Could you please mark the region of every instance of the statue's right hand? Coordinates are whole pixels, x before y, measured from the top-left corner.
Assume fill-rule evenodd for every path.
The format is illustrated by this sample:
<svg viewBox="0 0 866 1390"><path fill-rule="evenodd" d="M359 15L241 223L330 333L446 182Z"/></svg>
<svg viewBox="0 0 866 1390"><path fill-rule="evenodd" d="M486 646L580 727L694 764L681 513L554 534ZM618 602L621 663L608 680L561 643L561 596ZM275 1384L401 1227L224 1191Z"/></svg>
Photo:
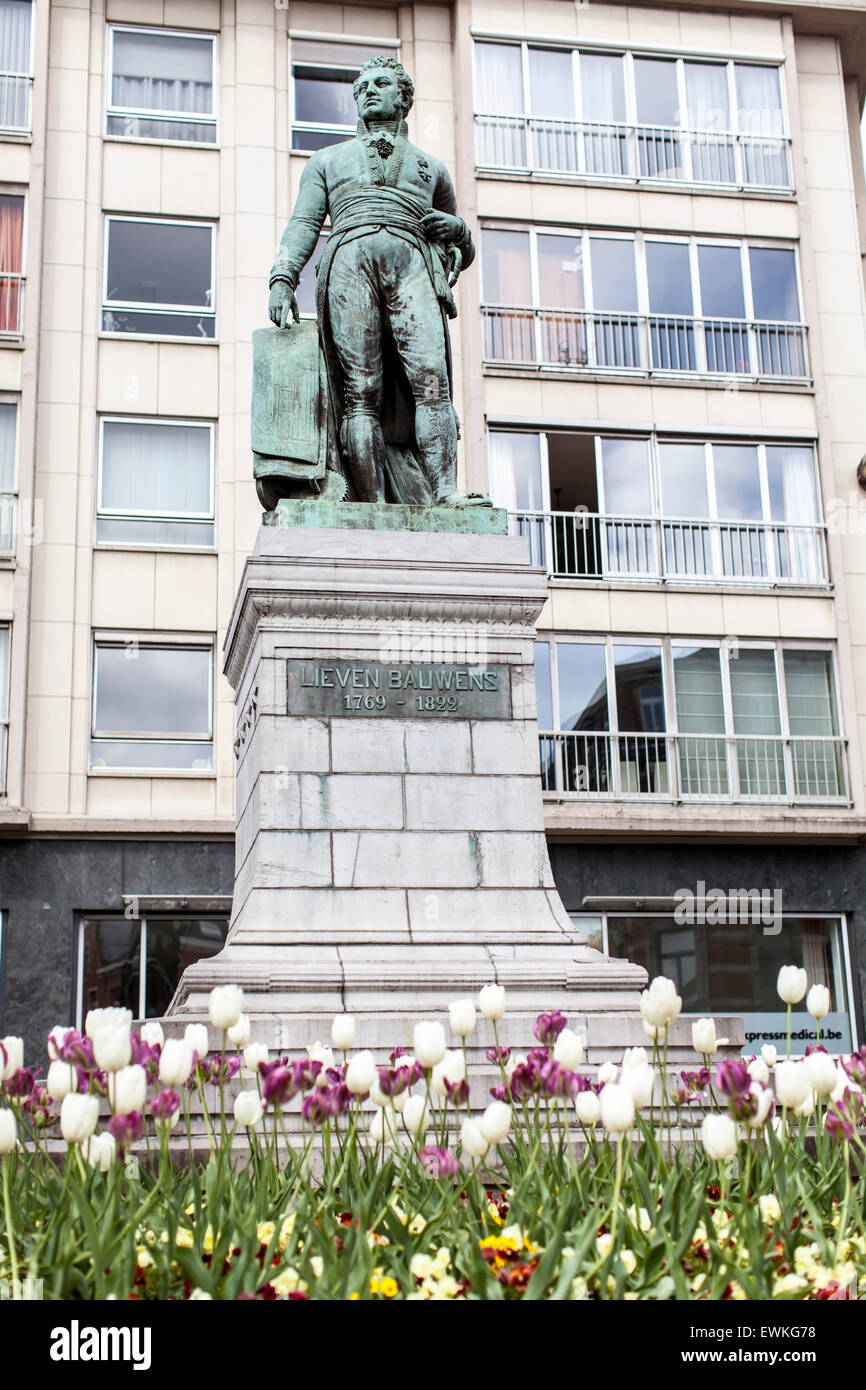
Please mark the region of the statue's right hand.
<svg viewBox="0 0 866 1390"><path fill-rule="evenodd" d="M300 314L296 295L287 282L283 281L276 281L271 289L268 306L269 317L276 326L282 329L290 327L292 321L300 322Z"/></svg>

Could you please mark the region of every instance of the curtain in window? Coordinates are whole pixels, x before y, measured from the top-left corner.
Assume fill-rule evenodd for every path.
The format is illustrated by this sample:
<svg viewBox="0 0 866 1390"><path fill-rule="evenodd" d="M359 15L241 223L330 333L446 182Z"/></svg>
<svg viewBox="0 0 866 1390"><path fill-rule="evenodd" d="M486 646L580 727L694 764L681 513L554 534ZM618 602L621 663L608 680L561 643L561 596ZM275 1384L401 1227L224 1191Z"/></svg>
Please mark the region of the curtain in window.
<svg viewBox="0 0 866 1390"><path fill-rule="evenodd" d="M803 921L802 933L803 967L805 967L810 985L821 984L829 989L834 984L831 953L831 943L826 923ZM831 997L831 1008L836 1012L844 1008L844 1001Z"/></svg>
<svg viewBox="0 0 866 1390"><path fill-rule="evenodd" d="M748 184L775 186L786 186L789 181L787 148L784 139L784 125L781 98L779 69L771 66L736 63L735 70L739 129L743 136L742 145L744 181Z"/></svg>
<svg viewBox="0 0 866 1390"><path fill-rule="evenodd" d="M20 328L20 276L22 268L23 211L24 207L23 198L3 195L0 199L0 332L17 333Z"/></svg>
<svg viewBox="0 0 866 1390"><path fill-rule="evenodd" d="M623 130L609 129L611 125L625 122L625 104L623 74L623 59L618 55L582 53L580 57L580 73L586 171L590 173L616 175L634 173L629 159L627 133Z"/></svg>
<svg viewBox="0 0 866 1390"><path fill-rule="evenodd" d="M206 428L113 421L105 421L100 508L114 511L163 515L210 513L210 431Z"/></svg>
<svg viewBox="0 0 866 1390"><path fill-rule="evenodd" d="M27 131L30 126L30 41L31 7L30 0L5 0L0 5L0 128Z"/></svg>
<svg viewBox="0 0 866 1390"><path fill-rule="evenodd" d="M475 48L475 66L476 72L475 95L477 149L478 163L500 167L526 168L528 156L522 69L522 49L514 44L476 43Z"/></svg>
<svg viewBox="0 0 866 1390"><path fill-rule="evenodd" d="M15 482L15 451L16 407L11 404L0 404L0 493L13 491Z"/></svg>
<svg viewBox="0 0 866 1390"><path fill-rule="evenodd" d="M743 796L779 796L785 793L784 756L780 738L781 724L774 652L767 650L745 650L733 648L730 653L729 666L734 729L737 739L740 791Z"/></svg>
<svg viewBox="0 0 866 1390"><path fill-rule="evenodd" d="M725 722L719 650L713 647L703 648L673 646L672 652L679 741L679 762L681 789L684 795L728 795L727 759L725 741Z"/></svg>
<svg viewBox="0 0 866 1390"><path fill-rule="evenodd" d="M140 110L165 110L211 115L213 109L213 46L211 40L168 35L134 33L117 30L114 35L114 67L112 87L113 105Z"/></svg>
<svg viewBox="0 0 866 1390"><path fill-rule="evenodd" d="M778 563L781 576L809 583L823 583L826 579L823 544L817 526L819 519L815 482L814 456L811 448L778 446L767 448L767 465L772 519L776 522L789 522L793 528L775 532Z"/></svg>
<svg viewBox="0 0 866 1390"><path fill-rule="evenodd" d="M730 129L730 118L726 64L714 64L685 62L685 78L687 109L681 116L680 124L683 128L700 133L692 135L689 142L692 154L692 175L697 180L715 183L736 183L734 144L728 133Z"/></svg>
<svg viewBox="0 0 866 1390"><path fill-rule="evenodd" d="M488 466L489 492L495 506L503 507L511 513L542 512L545 506L539 434L493 431L488 435ZM545 566L548 541L548 522L544 517L522 516L517 523L518 533L529 538L531 563L541 566Z"/></svg>

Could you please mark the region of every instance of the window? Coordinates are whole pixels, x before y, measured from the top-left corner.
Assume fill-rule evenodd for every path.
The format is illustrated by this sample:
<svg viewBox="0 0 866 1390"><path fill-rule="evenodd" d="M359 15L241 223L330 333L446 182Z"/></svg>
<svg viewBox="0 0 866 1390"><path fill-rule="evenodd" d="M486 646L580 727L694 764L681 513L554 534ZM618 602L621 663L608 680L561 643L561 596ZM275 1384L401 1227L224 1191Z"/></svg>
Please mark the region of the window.
<svg viewBox="0 0 866 1390"><path fill-rule="evenodd" d="M313 252L302 270L296 292L300 315L304 318L316 318L316 268L327 243L329 232L323 232L319 236Z"/></svg>
<svg viewBox="0 0 866 1390"><path fill-rule="evenodd" d="M311 152L354 136L357 124L357 110L352 88L360 68L367 59L391 51L397 56L398 48L393 40L383 40L374 45L326 40L291 39L292 109L292 151Z"/></svg>
<svg viewBox="0 0 866 1390"><path fill-rule="evenodd" d="M14 554L16 535L16 505L17 501L16 474L16 460L17 406L9 403L0 403L0 556Z"/></svg>
<svg viewBox="0 0 866 1390"><path fill-rule="evenodd" d="M32 48L31 29L32 7L30 0L5 0L0 6L0 130L11 132L29 132L31 121L30 112L32 77Z"/></svg>
<svg viewBox="0 0 866 1390"><path fill-rule="evenodd" d="M213 683L213 653L211 644L184 645L133 638L126 640L97 639L95 646L90 765L93 770L113 769L211 772L213 767L212 697Z"/></svg>
<svg viewBox="0 0 866 1390"><path fill-rule="evenodd" d="M808 380L806 329L803 323L794 248L702 238L680 238L618 233L559 232L543 228L503 229L482 229L482 270L485 355L488 361L604 371Z"/></svg>
<svg viewBox="0 0 866 1390"><path fill-rule="evenodd" d="M778 998L776 983L781 965L795 963L806 969L810 984L824 984L830 991L831 1011L821 1022L822 1044L832 1053L848 1053L858 1045L851 1007L850 972L846 922L837 916L789 916L778 911L771 890L737 889L699 884L684 890L674 915L605 914L601 917L570 913L573 924L600 950L644 966L651 978L660 974L673 979L683 1000L683 1013L704 1016L742 1016L745 1027L744 1056L757 1055L764 1043L773 1043L783 1056L787 1037L787 1015ZM815 1024L802 1002L791 1015L791 1053L802 1054L815 1040ZM752 892L748 902L737 894Z"/></svg>
<svg viewBox="0 0 866 1390"><path fill-rule="evenodd" d="M676 58L484 40L475 43L477 163L483 167L620 179L682 182L694 185L791 189L790 141L786 132L779 67L720 59Z"/></svg>
<svg viewBox="0 0 866 1390"><path fill-rule="evenodd" d="M116 1006L130 1008L135 1018L159 1018L165 1015L184 970L195 961L215 955L224 945L229 922L223 917L170 917L149 915L136 919L90 916L80 919L78 938L78 1027L90 1009Z"/></svg>
<svg viewBox="0 0 866 1390"><path fill-rule="evenodd" d="M610 639L564 639L539 645L548 648L536 669L540 708L546 709L555 723L540 732L544 790L618 799L649 796L680 801L847 802L845 743L841 737L832 653L829 649L785 644L614 638Z"/></svg>
<svg viewBox="0 0 866 1390"><path fill-rule="evenodd" d="M96 531L97 542L105 544L212 546L214 541L213 427L206 423L104 418L101 423L101 444Z"/></svg>
<svg viewBox="0 0 866 1390"><path fill-rule="evenodd" d="M174 336L211 340L215 337L214 293L214 225L190 222L160 221L110 216L106 220L105 277L102 332L156 336Z"/></svg>
<svg viewBox="0 0 866 1390"><path fill-rule="evenodd" d="M111 27L110 34L108 103L106 132L109 136L170 142L214 143L216 139L215 94L214 74L216 41L213 36L121 27Z"/></svg>
<svg viewBox="0 0 866 1390"><path fill-rule="evenodd" d="M5 795L6 791L9 709L10 667L10 644L11 628L8 623L0 623L0 795Z"/></svg>
<svg viewBox="0 0 866 1390"><path fill-rule="evenodd" d="M567 578L633 578L735 584L827 586L826 530L821 517L813 444L740 442L556 432L542 433L492 430L488 437L489 489L496 504L511 512L513 530L529 538L534 563L546 564L553 576Z"/></svg>
<svg viewBox="0 0 866 1390"><path fill-rule="evenodd" d="M23 240L24 200L23 196L0 194L0 335L19 335L21 331L21 307L23 283Z"/></svg>

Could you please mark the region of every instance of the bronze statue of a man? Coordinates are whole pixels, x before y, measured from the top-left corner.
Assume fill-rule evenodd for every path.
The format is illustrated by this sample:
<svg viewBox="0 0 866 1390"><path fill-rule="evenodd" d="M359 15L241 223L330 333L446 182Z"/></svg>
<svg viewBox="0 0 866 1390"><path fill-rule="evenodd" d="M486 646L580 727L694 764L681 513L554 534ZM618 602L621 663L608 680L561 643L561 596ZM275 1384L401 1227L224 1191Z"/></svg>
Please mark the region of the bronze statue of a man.
<svg viewBox="0 0 866 1390"><path fill-rule="evenodd" d="M408 141L406 119L415 95L411 80L397 59L381 56L365 62L353 87L359 117L356 137L313 153L303 173L293 215L284 232L270 279L269 316L280 329L299 319L295 288L328 216L332 227L317 269L317 314L334 428L349 496L363 502L397 501L418 505L464 505L487 500L460 495L456 487L457 420L453 406L448 318L457 314L450 288L475 255L468 226L457 214L455 193L446 166Z"/></svg>

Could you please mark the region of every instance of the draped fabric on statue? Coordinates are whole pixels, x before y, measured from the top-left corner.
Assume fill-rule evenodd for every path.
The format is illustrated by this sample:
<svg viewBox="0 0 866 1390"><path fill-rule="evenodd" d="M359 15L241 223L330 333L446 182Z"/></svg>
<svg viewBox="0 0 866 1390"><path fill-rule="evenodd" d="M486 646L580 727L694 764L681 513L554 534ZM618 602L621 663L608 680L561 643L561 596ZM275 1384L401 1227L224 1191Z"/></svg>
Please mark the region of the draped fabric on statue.
<svg viewBox="0 0 866 1390"><path fill-rule="evenodd" d="M19 197L0 197L0 332L19 332L20 282L19 278L22 267L23 199Z"/></svg>

